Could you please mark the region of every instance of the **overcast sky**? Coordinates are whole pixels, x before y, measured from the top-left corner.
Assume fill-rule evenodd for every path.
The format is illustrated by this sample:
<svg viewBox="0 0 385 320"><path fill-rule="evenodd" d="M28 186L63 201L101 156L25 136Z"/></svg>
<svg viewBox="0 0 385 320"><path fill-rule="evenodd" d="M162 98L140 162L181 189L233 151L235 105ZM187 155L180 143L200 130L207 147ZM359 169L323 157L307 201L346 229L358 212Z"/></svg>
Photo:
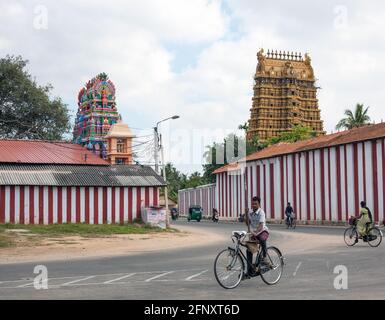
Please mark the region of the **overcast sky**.
<svg viewBox="0 0 385 320"><path fill-rule="evenodd" d="M116 85L118 109L126 123L135 128L152 128L157 121L177 113L181 118L163 126L167 159L173 158L179 169L189 171L200 168L201 138L213 137L215 132L218 138L247 121L250 114L253 80L257 62L256 55L259 48L309 52L320 88L318 98L325 130L331 133L346 108L353 108L358 101L370 107L370 117L377 122L384 118L385 82L384 36L385 30L385 1L330 1L184 0L109 0L26 1L0 0L0 57L8 54L21 55L30 61L28 69L40 84L51 83L54 87L53 94L61 97L76 114L78 89L89 79L101 72L106 72ZM136 135L148 135L151 130L135 130Z"/></svg>

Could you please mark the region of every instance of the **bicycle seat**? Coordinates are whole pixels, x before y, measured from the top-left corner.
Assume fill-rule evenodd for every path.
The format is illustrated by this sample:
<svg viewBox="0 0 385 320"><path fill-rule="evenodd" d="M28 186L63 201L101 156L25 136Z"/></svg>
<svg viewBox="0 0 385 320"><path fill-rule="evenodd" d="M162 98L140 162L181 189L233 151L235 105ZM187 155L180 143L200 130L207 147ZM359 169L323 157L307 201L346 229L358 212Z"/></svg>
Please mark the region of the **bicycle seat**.
<svg viewBox="0 0 385 320"><path fill-rule="evenodd" d="M246 231L234 231L233 230L232 235L237 237L240 238L244 237L247 233Z"/></svg>

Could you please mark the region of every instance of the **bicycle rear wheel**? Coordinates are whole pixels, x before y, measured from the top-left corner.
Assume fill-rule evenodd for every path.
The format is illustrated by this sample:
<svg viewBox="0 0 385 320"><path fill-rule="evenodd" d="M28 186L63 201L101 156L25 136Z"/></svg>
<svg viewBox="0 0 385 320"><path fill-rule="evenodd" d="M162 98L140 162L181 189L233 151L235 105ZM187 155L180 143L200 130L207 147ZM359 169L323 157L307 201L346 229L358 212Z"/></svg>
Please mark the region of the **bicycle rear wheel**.
<svg viewBox="0 0 385 320"><path fill-rule="evenodd" d="M293 219L292 226L293 229L297 228L296 227L296 219Z"/></svg>
<svg viewBox="0 0 385 320"><path fill-rule="evenodd" d="M358 233L355 228L351 227L349 228L347 228L344 233L344 240L347 246L354 246L358 241Z"/></svg>
<svg viewBox="0 0 385 320"><path fill-rule="evenodd" d="M372 227L368 232L368 238L367 236L368 241L367 241L370 246L373 247L378 247L382 241L382 234L380 230L376 227Z"/></svg>
<svg viewBox="0 0 385 320"><path fill-rule="evenodd" d="M283 260L281 252L278 249L274 247L271 247L267 248L267 253L266 257L269 262L271 263L271 267L270 267L263 265L263 262L259 265L260 273L262 279L266 284L271 285L277 284L282 275L283 269Z"/></svg>
<svg viewBox="0 0 385 320"><path fill-rule="evenodd" d="M214 273L217 281L223 288L228 289L232 289L237 287L241 281L243 277L244 271L244 263L240 255L236 254L235 250L229 248L220 252L217 256L214 263Z"/></svg>

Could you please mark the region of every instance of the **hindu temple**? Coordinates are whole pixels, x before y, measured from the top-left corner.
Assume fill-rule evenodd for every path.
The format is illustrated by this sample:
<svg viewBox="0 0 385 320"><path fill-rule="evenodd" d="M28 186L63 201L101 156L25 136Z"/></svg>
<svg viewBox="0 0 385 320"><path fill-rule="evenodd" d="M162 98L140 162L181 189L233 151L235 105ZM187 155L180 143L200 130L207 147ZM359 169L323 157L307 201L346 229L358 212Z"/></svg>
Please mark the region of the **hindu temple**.
<svg viewBox="0 0 385 320"><path fill-rule="evenodd" d="M73 134L73 139L75 143L85 146L89 149L100 150L106 149L105 141L105 137L109 131L111 126L119 121L119 115L116 107L115 98L115 87L112 81L108 79L108 75L104 73L101 73L86 83L86 85L79 90L78 99L78 107Z"/></svg>
<svg viewBox="0 0 385 320"><path fill-rule="evenodd" d="M307 54L303 55L299 53L275 51L269 51L265 54L263 48L257 53L258 61L255 77L254 94L252 99L251 118L250 116L247 136L249 140L257 136L260 141L264 141L269 138L279 136L280 133L290 131L294 126L301 125L309 128L318 135L325 135L318 105L316 81L313 68L311 64L311 57Z"/></svg>
<svg viewBox="0 0 385 320"><path fill-rule="evenodd" d="M121 118L117 111L115 99L115 86L106 73L101 73L86 83L79 92L78 97L78 109L73 134L73 139L74 143L80 144L97 153L112 164L131 164L133 155L132 148L132 139L135 137L128 126L122 122Z"/></svg>

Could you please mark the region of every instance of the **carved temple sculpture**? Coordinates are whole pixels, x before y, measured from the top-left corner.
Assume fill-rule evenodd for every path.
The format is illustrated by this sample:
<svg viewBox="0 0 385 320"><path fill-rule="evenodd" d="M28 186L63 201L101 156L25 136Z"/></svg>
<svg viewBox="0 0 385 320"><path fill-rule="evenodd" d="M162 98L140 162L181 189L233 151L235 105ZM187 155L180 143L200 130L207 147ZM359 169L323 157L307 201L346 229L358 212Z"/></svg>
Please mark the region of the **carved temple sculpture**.
<svg viewBox="0 0 385 320"><path fill-rule="evenodd" d="M301 53L270 51L270 50L265 53L262 48L257 54L258 60L255 77L254 94L252 101L251 115L247 134L247 138L251 139L257 136L260 141L264 141L269 138L278 136L280 133L290 131L294 126L299 125L308 127L318 135L326 134L323 130L323 122L320 118L320 112L318 105L316 81L311 63L310 56L307 54L303 57Z"/></svg>
<svg viewBox="0 0 385 320"><path fill-rule="evenodd" d="M86 147L102 153L107 153L105 137L113 124L117 123L119 119L119 115L117 111L115 100L115 86L105 73L101 73L86 84L80 91L78 95L78 107L73 134L73 141Z"/></svg>

